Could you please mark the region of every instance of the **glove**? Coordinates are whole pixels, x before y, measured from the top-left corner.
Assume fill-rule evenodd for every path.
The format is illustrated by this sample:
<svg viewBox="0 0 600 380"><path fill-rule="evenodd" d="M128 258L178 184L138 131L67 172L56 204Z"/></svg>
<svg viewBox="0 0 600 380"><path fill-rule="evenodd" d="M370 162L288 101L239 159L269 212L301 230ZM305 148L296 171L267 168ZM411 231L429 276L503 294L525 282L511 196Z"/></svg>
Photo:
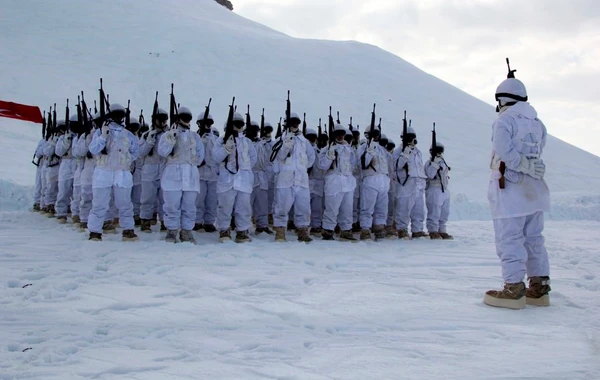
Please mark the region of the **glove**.
<svg viewBox="0 0 600 380"><path fill-rule="evenodd" d="M335 146L331 146L328 150L327 154L327 158L331 160L334 160L336 155L336 152L337 150Z"/></svg>
<svg viewBox="0 0 600 380"><path fill-rule="evenodd" d="M227 152L230 153L236 148L235 140L233 136L230 136L226 143L224 147Z"/></svg>
<svg viewBox="0 0 600 380"><path fill-rule="evenodd" d="M414 149L412 146L407 146L403 149L402 154L405 158L410 159L411 154L413 153Z"/></svg>
<svg viewBox="0 0 600 380"><path fill-rule="evenodd" d="M109 122L105 122L102 127L101 132L102 137L107 138L107 137L109 133Z"/></svg>
<svg viewBox="0 0 600 380"><path fill-rule="evenodd" d="M175 145L176 141L176 135L174 130L169 130L169 131L165 133L165 138L171 145Z"/></svg>
<svg viewBox="0 0 600 380"><path fill-rule="evenodd" d="M516 170L522 173L530 176L535 179L542 179L545 173L545 165L541 159L529 159L526 155L521 155L521 160Z"/></svg>
<svg viewBox="0 0 600 380"><path fill-rule="evenodd" d="M288 134L285 139L284 144L287 148L293 148L294 142L294 135L292 134Z"/></svg>
<svg viewBox="0 0 600 380"><path fill-rule="evenodd" d="M376 149L377 143L375 143L373 144L368 146L366 150L370 155L375 155L376 153Z"/></svg>

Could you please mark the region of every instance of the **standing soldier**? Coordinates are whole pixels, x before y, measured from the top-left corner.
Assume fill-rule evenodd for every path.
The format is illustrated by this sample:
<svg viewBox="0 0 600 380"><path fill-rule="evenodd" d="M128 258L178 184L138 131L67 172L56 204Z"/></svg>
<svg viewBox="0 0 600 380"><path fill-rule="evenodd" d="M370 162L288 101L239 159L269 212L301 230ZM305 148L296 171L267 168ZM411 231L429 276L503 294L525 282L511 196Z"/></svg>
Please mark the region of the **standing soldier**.
<svg viewBox="0 0 600 380"><path fill-rule="evenodd" d="M378 143L381 135L379 128L373 128L369 133L370 141L360 146L358 153L363 176L361 196L360 224L361 228L360 240L371 240L371 226L373 231L376 240L384 239L386 235L385 226L387 221L388 207L388 194L390 186L389 167L389 160L387 151Z"/></svg>
<svg viewBox="0 0 600 380"><path fill-rule="evenodd" d="M82 158L82 167L80 179L81 189L80 214L80 231L85 231L87 227L89 215L92 208L93 191L92 187L96 158L89 152L89 147L96 132L102 125L101 117L99 113L94 114L93 122L94 128L79 138L73 150L74 156Z"/></svg>
<svg viewBox="0 0 600 380"><path fill-rule="evenodd" d="M424 201L424 191L427 177L425 173L421 151L417 147L417 136L413 127L407 127L407 136L401 136L403 140L403 146L396 149L393 159L398 183L397 189L396 220L399 239L410 239L408 228L409 223L411 224L412 238L417 238L426 237L427 235L424 231L425 206Z"/></svg>
<svg viewBox="0 0 600 380"><path fill-rule="evenodd" d="M203 230L210 233L217 231L214 225L216 220L217 200L216 185L217 181L218 165L213 158L212 150L216 142L217 137L212 130L212 126L215 122L209 113L204 121L204 112L198 115L196 123L198 127L198 133L201 137L204 148L205 155L203 160L198 167L200 183L200 189L196 201L196 219L194 229L196 231Z"/></svg>
<svg viewBox="0 0 600 380"><path fill-rule="evenodd" d="M513 76L509 67L509 78L500 83L496 91L499 115L493 126L492 172L488 190L488 196L494 224L496 251L501 261L504 286L502 290L491 290L486 293L484 300L487 305L515 309L524 308L526 304L548 307L550 286L548 255L543 234L544 222L544 212L548 212L550 208L549 190L543 178L545 173L545 165L541 157L547 136L546 128L538 117L535 109L527 102L528 98L524 84ZM525 275L529 276L529 289L523 282Z"/></svg>
<svg viewBox="0 0 600 380"><path fill-rule="evenodd" d="M291 113L287 132L282 135L281 139L278 143L278 147L274 147L272 158L274 162L274 169L277 174L274 207L274 225L276 241L286 241L285 233L289 215L293 205L294 217L294 224L297 230L298 240L304 242L312 241L309 235L310 215L310 194L308 174L308 168L313 166L315 159L315 150L302 134L300 128L301 120L296 113Z"/></svg>
<svg viewBox="0 0 600 380"><path fill-rule="evenodd" d="M156 153L155 146L165 132L167 125L169 115L164 109L158 108L156 114L152 116L152 128L142 139L140 146L140 156L144 161L142 169L142 183L140 201L141 232L151 233L152 221L157 219L155 212L158 203L158 217L163 221L163 196L160 184L161 177L165 162L165 158Z"/></svg>
<svg viewBox="0 0 600 380"><path fill-rule="evenodd" d="M426 194L427 218L427 229L431 239L441 239L450 240L454 238L446 232L446 224L448 220L450 207L449 174L450 169L443 157L444 147L440 142L436 142L436 146L431 148L430 152L433 159L428 160L425 164L425 171L427 175Z"/></svg>
<svg viewBox="0 0 600 380"><path fill-rule="evenodd" d="M324 170L320 168L317 164L313 164L312 168L309 168L309 178L311 213L311 235L322 235L322 226L324 207L324 197L325 175ZM315 161L317 162L319 156L320 150L317 145L317 141L318 137L317 133L314 129L308 128L306 132L306 138L310 143L315 152Z"/></svg>
<svg viewBox="0 0 600 380"><path fill-rule="evenodd" d="M114 202L119 214L119 224L123 228L122 237L124 241L133 241L139 239L134 232L133 207L131 200L131 191L133 184L131 166L138 156L139 150L137 138L123 127L123 122L125 115L125 108L119 104L113 104L110 108L109 118L103 125L101 129L96 131L89 148L90 153L97 156L96 165L94 170L92 187L93 191L92 209L88 221L88 228L90 232L89 240L102 240L103 223L107 214L112 194L114 197Z"/></svg>
<svg viewBox="0 0 600 380"><path fill-rule="evenodd" d="M192 233L196 218L196 200L200 187L198 167L204 158L204 146L199 135L190 131L190 125L193 115L187 107L178 107L178 122L172 126L170 130L161 136L158 147L158 154L166 159L166 164L161 177L161 187L164 200L164 223L168 230L165 241L176 243L178 230L180 242L187 242L196 243Z"/></svg>
<svg viewBox="0 0 600 380"><path fill-rule="evenodd" d="M349 143L344 138L346 131L342 125L337 124L334 131L335 141L330 145L321 150L318 163L321 170L325 170L325 183L324 187L325 201L325 210L323 218L323 227L322 236L323 240L334 240L334 230L337 224L341 228L340 240L347 241L358 242L353 236L352 227L352 215L354 192L356 185L356 181L353 175L353 169L356 164L356 157L353 149Z"/></svg>
<svg viewBox="0 0 600 380"><path fill-rule="evenodd" d="M251 202L251 194L253 189L254 177L252 169L256 162L257 158L256 150L252 142L242 134L245 122L243 118L237 111L233 116L233 131L225 142L224 138L219 138L213 148L213 159L220 164L217 184L218 204L216 226L220 233L219 240L223 242L231 239L231 217L235 215L236 235L235 242L240 243L251 242L248 231L251 226L252 207Z"/></svg>

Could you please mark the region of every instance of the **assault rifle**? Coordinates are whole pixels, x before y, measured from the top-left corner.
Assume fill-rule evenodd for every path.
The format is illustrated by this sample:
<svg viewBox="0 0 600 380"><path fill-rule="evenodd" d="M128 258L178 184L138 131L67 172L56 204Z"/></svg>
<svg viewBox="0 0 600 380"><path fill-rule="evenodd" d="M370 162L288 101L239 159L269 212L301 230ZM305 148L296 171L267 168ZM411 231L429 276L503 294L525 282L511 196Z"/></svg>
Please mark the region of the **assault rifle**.
<svg viewBox="0 0 600 380"><path fill-rule="evenodd" d="M199 132L200 136L203 136L206 132L206 126L208 119L210 110L210 106L212 99L213 98L209 98L209 102L208 103L206 107L205 105L205 110L202 121L200 124L199 128Z"/></svg>
<svg viewBox="0 0 600 380"><path fill-rule="evenodd" d="M291 107L290 94L290 90L288 90L287 93L286 109L285 118L285 127L286 131L289 130L290 127L289 122L290 124L291 114Z"/></svg>
<svg viewBox="0 0 600 380"><path fill-rule="evenodd" d="M227 121L226 123L225 134L223 138L223 143L226 143L230 137L234 134L234 130L233 119L235 107L235 97L233 97L231 105L229 107L229 111Z"/></svg>
<svg viewBox="0 0 600 380"><path fill-rule="evenodd" d="M307 127L306 118L306 113L303 114L303 119L302 132L303 136L306 136Z"/></svg>
<svg viewBox="0 0 600 380"><path fill-rule="evenodd" d="M373 139L373 133L375 129L375 122L376 116L375 111L376 107L376 103L374 103L371 117L370 128L369 136L367 146L367 148L369 148ZM373 164L371 162L370 165L366 165L366 156L367 150L366 148L361 157L361 166L363 170L369 169L368 168L368 167Z"/></svg>
<svg viewBox="0 0 600 380"><path fill-rule="evenodd" d="M178 120L178 109L174 94L174 85L172 82L171 86L170 103L170 115L169 113L170 118L169 121L171 125L171 129L173 126Z"/></svg>
<svg viewBox="0 0 600 380"><path fill-rule="evenodd" d="M329 125L328 134L328 142L330 147L335 140L334 131L335 127L334 126L334 122L332 114L332 108L333 107L329 106L329 114L328 121Z"/></svg>
<svg viewBox="0 0 600 380"><path fill-rule="evenodd" d="M266 133L265 128L265 122L264 111L264 107L262 110L260 126L260 137L263 138L264 138Z"/></svg>
<svg viewBox="0 0 600 380"><path fill-rule="evenodd" d="M431 162L433 162L437 154L436 155L437 145L436 132L435 125L435 121L433 124L432 136L431 153Z"/></svg>

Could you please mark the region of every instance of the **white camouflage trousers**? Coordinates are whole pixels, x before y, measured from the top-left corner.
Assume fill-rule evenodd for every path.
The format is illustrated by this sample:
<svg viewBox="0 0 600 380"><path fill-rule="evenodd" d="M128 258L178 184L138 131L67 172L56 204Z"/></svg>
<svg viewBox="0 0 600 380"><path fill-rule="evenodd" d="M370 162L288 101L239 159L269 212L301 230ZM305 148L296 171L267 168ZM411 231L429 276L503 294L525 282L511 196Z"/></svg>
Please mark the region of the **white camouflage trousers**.
<svg viewBox="0 0 600 380"><path fill-rule="evenodd" d="M495 242L497 254L501 261L503 278L506 283L517 283L523 281L526 274L528 277L543 276L549 276L549 264L548 255L545 245L545 240L542 234L544 226L544 215L542 211L528 216L513 218L494 219Z"/></svg>

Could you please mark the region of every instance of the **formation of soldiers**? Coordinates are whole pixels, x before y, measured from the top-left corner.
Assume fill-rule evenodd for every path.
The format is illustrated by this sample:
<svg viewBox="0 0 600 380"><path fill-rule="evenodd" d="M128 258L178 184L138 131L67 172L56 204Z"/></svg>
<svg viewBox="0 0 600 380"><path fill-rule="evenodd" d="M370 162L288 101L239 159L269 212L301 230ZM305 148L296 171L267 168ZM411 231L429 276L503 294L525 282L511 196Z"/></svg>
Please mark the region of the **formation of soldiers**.
<svg viewBox="0 0 600 380"><path fill-rule="evenodd" d="M230 240L234 229L236 243L251 242L250 233L274 235L275 241L286 241L286 231L295 230L298 241L312 242L311 235L327 240L347 241L415 238L452 239L446 230L450 202L448 166L443 158L444 146L436 141L431 145L430 159L425 162L419 149L415 130L405 124L401 146L396 147L374 124L374 110L371 123L362 137L358 129L334 121L325 134L307 127L296 113L286 112L284 131L275 136L273 126L262 119L260 124L231 109L222 138L208 109L196 117L197 131L191 129L193 115L188 107L179 106L175 115L155 106L150 127L143 120L129 116L129 109L114 103L107 105L107 114L96 113L83 123L80 114L54 122L36 148L34 162L38 165L33 209L56 219L60 224L70 222L82 231L89 230L89 240L101 240L103 233L116 233L117 224L122 230L123 240L138 240L135 229L149 234L158 229L166 233L166 242L196 242L192 231L218 233L220 241Z"/></svg>

